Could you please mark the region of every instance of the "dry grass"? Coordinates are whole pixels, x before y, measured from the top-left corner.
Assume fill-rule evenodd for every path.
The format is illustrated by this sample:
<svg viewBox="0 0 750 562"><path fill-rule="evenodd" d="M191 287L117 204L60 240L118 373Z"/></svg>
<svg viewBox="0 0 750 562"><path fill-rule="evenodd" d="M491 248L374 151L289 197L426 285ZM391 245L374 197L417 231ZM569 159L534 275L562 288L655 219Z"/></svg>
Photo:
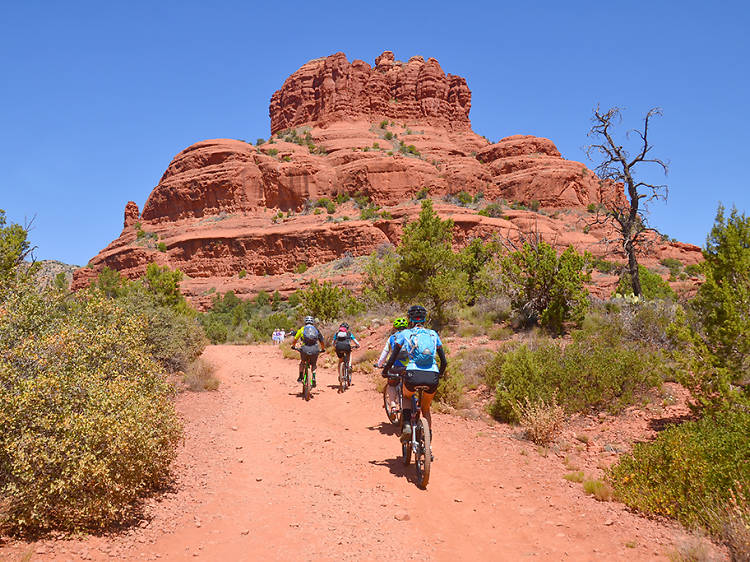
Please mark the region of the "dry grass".
<svg viewBox="0 0 750 562"><path fill-rule="evenodd" d="M613 497L613 489L608 483L601 480L583 480L583 488L585 493L592 495L599 501L611 501Z"/></svg>
<svg viewBox="0 0 750 562"><path fill-rule="evenodd" d="M184 382L190 391L214 391L218 389L220 381L214 374L215 369L213 365L202 359L198 358L189 365L184 376Z"/></svg>
<svg viewBox="0 0 750 562"><path fill-rule="evenodd" d="M299 359L299 353L291 349L291 343L284 342L279 346L282 353L283 358L288 359Z"/></svg>
<svg viewBox="0 0 750 562"><path fill-rule="evenodd" d="M731 496L725 507L721 509L710 510L710 526L729 550L732 562L750 562L750 504L747 499L732 492ZM743 485L738 485L740 493L743 489Z"/></svg>
<svg viewBox="0 0 750 562"><path fill-rule="evenodd" d="M585 477L583 471L574 471L564 475L563 478L571 482L579 483L583 482Z"/></svg>
<svg viewBox="0 0 750 562"><path fill-rule="evenodd" d="M711 555L704 538L697 536L691 536L678 542L675 547L674 551L668 554L668 557L671 562L711 562L715 559Z"/></svg>
<svg viewBox="0 0 750 562"><path fill-rule="evenodd" d="M565 414L563 408L558 404L555 396L548 402L541 399L532 403L527 396L524 404L517 401L513 407L519 419L520 424L524 429L526 434L531 441L539 445L546 445L552 442L560 432L565 420Z"/></svg>

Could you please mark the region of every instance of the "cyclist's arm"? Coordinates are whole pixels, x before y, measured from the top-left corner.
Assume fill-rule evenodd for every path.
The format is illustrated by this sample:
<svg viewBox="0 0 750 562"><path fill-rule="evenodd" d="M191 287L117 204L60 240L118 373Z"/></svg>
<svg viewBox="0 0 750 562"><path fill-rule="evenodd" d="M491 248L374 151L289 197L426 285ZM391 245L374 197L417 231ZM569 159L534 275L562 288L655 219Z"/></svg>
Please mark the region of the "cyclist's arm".
<svg viewBox="0 0 750 562"><path fill-rule="evenodd" d="M321 352L325 352L325 342L322 334L319 330L318 333L318 340L320 344L321 350Z"/></svg>
<svg viewBox="0 0 750 562"><path fill-rule="evenodd" d="M441 376L444 374L448 364L442 345L441 345L436 348L436 352L440 360L441 366L440 364L439 372Z"/></svg>
<svg viewBox="0 0 750 562"><path fill-rule="evenodd" d="M302 328L296 332L294 336L294 341L293 339L292 347L296 345L298 341L302 336L303 328Z"/></svg>
<svg viewBox="0 0 750 562"><path fill-rule="evenodd" d="M360 346L360 344L354 335L350 335L351 339L357 346Z"/></svg>
<svg viewBox="0 0 750 562"><path fill-rule="evenodd" d="M395 343L393 347L389 358L382 371L383 374L387 374L392 367L396 360L401 349L401 344Z"/></svg>
<svg viewBox="0 0 750 562"><path fill-rule="evenodd" d="M390 350L390 342L388 339L378 359L377 363L377 367L379 368L383 367L384 364L388 356L388 354Z"/></svg>

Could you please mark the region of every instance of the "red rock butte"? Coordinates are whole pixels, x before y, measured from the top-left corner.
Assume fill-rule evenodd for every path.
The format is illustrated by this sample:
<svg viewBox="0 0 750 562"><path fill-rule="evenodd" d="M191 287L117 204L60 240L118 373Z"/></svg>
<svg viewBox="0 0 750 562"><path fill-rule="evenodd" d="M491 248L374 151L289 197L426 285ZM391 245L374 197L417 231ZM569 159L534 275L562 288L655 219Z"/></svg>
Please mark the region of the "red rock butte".
<svg viewBox="0 0 750 562"><path fill-rule="evenodd" d="M376 58L374 68L359 59L350 63L342 52L310 61L292 74L272 96L269 109L272 137L256 144L230 139L203 140L183 150L172 160L140 212L134 201L126 203L123 233L75 274L73 288L85 287L105 265L131 278L141 276L150 262L181 269L189 277L181 284L185 294L201 307L209 303L214 289L250 294L263 290L293 291L320 273L315 267L304 275L293 273L301 266L324 265L345 255L371 254L379 245L398 242L404 221L419 214L419 197L430 196L441 216L453 216L459 245L476 236L487 237L498 232L512 238L534 230L560 249L569 245L619 262L624 259L611 228L587 224L586 207L624 196L621 187L603 182L582 163L564 159L550 139L517 134L492 143L470 130L471 93L464 78L444 73L437 60L415 57L400 63L389 50ZM653 236L641 259L656 265L661 257L675 257L687 264L700 260L699 248ZM542 212L506 209L502 218L483 217L475 209L459 206L452 197L462 192L487 203L502 200L541 208ZM330 213L310 208L318 199L341 197L356 194L380 206L376 219L362 220L352 200L339 205ZM334 280L357 288L359 274L343 271ZM612 278L595 279L595 292L611 292Z"/></svg>

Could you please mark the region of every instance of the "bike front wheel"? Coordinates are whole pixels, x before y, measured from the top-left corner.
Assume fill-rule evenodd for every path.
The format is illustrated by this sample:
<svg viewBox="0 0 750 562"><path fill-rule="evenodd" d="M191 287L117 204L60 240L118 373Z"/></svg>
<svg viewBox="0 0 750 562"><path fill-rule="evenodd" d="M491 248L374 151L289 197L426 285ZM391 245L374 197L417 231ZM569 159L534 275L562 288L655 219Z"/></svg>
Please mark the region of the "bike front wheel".
<svg viewBox="0 0 750 562"><path fill-rule="evenodd" d="M419 485L425 489L429 481L432 456L431 451L431 437L429 425L426 419L420 418L417 430L417 440L419 450L415 452L415 463L418 481Z"/></svg>

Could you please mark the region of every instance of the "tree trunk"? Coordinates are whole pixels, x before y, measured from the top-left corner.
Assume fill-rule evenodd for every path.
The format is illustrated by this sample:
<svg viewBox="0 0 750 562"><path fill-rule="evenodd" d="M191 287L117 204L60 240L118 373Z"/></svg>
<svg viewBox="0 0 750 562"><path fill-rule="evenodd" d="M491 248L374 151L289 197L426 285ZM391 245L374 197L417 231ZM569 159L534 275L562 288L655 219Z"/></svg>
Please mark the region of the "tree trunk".
<svg viewBox="0 0 750 562"><path fill-rule="evenodd" d="M642 293L639 275L639 269L634 246L632 241L628 240L625 245L625 250L628 256L628 264L633 292L636 297L640 297Z"/></svg>

